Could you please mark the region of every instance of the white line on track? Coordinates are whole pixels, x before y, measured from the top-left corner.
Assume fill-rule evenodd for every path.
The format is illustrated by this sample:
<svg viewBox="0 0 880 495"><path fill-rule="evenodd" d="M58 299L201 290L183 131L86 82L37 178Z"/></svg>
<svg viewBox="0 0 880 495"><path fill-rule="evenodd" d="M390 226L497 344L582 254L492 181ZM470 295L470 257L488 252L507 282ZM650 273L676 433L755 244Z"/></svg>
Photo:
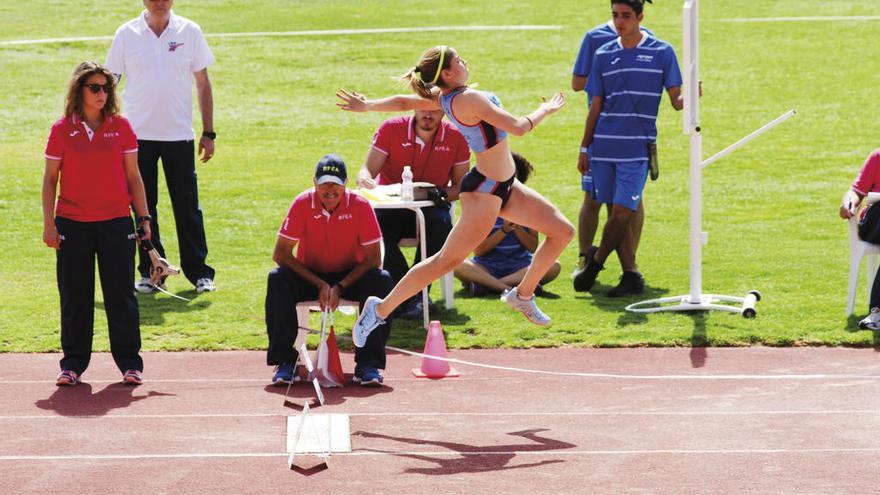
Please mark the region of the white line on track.
<svg viewBox="0 0 880 495"><path fill-rule="evenodd" d="M547 376L560 376L601 379L653 381L717 381L721 380L744 381L789 380L865 380L880 383L880 374L870 374L713 374L628 375L624 374L546 370L530 369L487 364L452 358L444 358L432 356L432 359L458 364L496 370ZM150 379L149 384L188 383L257 383L268 384L264 378L209 378L204 379ZM14 385L51 384L51 380L0 380L0 385ZM458 377L455 381L489 381L507 379L500 377ZM100 380L88 380L82 383L94 384L120 383L119 379L104 379ZM389 378L387 382L404 381L426 383L423 378ZM411 355L426 357L421 353L395 348L391 348L393 351Z"/></svg>
<svg viewBox="0 0 880 495"><path fill-rule="evenodd" d="M558 25L501 25L497 26L436 26L393 28L352 29L297 31L254 32L234 33L208 33L205 37L216 38L257 37L298 37L375 34L400 33L410 33L462 31L523 31L558 30L562 27ZM0 46L26 45L94 41L111 41L113 36L101 36L62 38L54 38L27 40L16 40L0 41Z"/></svg>
<svg viewBox="0 0 880 495"><path fill-rule="evenodd" d="M543 412L426 412L342 413L352 417L516 417L567 416L580 416L584 417L595 416L763 416L810 415L878 415L880 410L791 410L733 411L565 411ZM287 414L263 413L214 413L212 414L130 414L62 416L58 415L1 415L0 420L52 420L61 419L65 420L80 419L133 419L137 420L150 419L200 419L223 418L264 418L287 417Z"/></svg>
<svg viewBox="0 0 880 495"><path fill-rule="evenodd" d="M417 357L482 368L541 375L575 377L600 379L649 380L854 380L880 380L880 375L842 374L699 374L673 375L634 375L607 373L545 370L522 368L482 363L453 358L426 355L426 354L386 345L386 349L395 352Z"/></svg>
<svg viewBox="0 0 880 495"><path fill-rule="evenodd" d="M269 381L264 378L205 378L201 379L149 379L149 384L160 383L262 383L268 385ZM50 384L54 385L51 380L41 379L43 380L0 380L0 385L44 384ZM86 380L81 383L88 384L119 383L121 384L121 380L117 379L102 379L98 380Z"/></svg>
<svg viewBox="0 0 880 495"><path fill-rule="evenodd" d="M360 456L364 457L381 456L442 456L446 457L507 456L513 454L523 456L605 456L636 455L729 455L814 454L879 453L880 448L824 448L820 449L657 449L635 450L572 450L520 451L516 450L502 451L478 451L470 452L448 451L398 451L380 452L360 451L348 453L334 453L333 456ZM287 457L288 453L266 452L253 453L197 453L175 454L130 454L58 455L8 455L0 456L0 461L75 461L128 460L197 459Z"/></svg>
<svg viewBox="0 0 880 495"><path fill-rule="evenodd" d="M820 22L843 21L876 21L880 20L880 16L805 16L801 17L778 17L756 18L740 18L718 19L722 22L738 22L742 23L759 22Z"/></svg>

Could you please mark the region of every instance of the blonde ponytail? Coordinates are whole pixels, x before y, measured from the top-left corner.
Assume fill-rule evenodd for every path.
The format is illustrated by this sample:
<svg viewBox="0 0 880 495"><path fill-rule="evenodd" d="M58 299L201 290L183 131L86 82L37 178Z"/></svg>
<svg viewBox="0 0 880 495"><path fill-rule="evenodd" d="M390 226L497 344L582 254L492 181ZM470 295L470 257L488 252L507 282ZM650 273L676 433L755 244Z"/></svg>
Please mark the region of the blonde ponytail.
<svg viewBox="0 0 880 495"><path fill-rule="evenodd" d="M423 53L417 65L399 77L400 81L409 87L416 94L424 98L432 98L436 96L439 87L444 87L446 83L442 80L441 73L443 69L449 69L452 49L444 45L430 48Z"/></svg>

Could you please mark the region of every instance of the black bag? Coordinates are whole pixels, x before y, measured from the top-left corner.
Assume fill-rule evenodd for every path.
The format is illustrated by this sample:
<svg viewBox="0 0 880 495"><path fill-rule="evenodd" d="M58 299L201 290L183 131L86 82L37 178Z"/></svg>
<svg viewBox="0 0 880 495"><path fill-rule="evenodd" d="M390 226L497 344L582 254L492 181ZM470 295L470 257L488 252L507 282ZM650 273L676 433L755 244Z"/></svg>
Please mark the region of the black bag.
<svg viewBox="0 0 880 495"><path fill-rule="evenodd" d="M657 151L657 146L656 142L648 142L648 160L650 177L652 181L656 181L659 177L659 165Z"/></svg>
<svg viewBox="0 0 880 495"><path fill-rule="evenodd" d="M880 207L876 207L876 203L867 207L859 222L858 231L859 236L863 241L875 244L880 244Z"/></svg>

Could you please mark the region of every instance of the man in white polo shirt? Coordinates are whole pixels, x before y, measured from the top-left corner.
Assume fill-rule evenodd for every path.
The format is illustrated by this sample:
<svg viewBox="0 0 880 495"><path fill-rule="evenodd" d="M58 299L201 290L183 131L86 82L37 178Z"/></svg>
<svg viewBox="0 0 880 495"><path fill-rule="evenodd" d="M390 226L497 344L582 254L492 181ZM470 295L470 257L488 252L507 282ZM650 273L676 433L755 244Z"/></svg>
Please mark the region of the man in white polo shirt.
<svg viewBox="0 0 880 495"><path fill-rule="evenodd" d="M215 60L198 24L172 13L173 0L142 0L146 9L136 18L117 29L107 57L107 67L120 79L125 75L124 110L138 138L138 163L145 187L152 224L152 241L161 257L166 255L161 242L157 210L158 162L161 157L177 229L181 266L185 275L199 293L215 290L214 281L215 271L205 263L208 251L202 214L199 204L194 154L194 133L192 127L192 81L195 80L203 129L199 142L198 153L202 162L207 162L214 155L213 96L207 69ZM138 268L142 278L136 285L138 291L148 293L155 290L149 279L150 259L141 252Z"/></svg>

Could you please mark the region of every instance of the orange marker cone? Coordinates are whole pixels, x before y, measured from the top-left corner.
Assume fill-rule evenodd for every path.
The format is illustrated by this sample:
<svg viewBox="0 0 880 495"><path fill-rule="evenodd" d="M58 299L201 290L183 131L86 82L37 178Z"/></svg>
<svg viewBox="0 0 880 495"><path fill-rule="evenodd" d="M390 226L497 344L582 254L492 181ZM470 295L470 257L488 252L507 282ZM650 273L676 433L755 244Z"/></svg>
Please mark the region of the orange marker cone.
<svg viewBox="0 0 880 495"><path fill-rule="evenodd" d="M455 377L459 376L458 370L450 367L449 361L433 359L427 356L433 356L443 358L447 358L447 352L445 340L440 322L435 320L430 322L428 330L423 354L427 355L422 360L421 368L412 368L413 373L416 377L427 378L432 378Z"/></svg>
<svg viewBox="0 0 880 495"><path fill-rule="evenodd" d="M314 377L318 379L318 383L323 387L327 388L344 386L344 378L339 351L333 326L331 322L329 335L324 340L319 343L316 367Z"/></svg>
<svg viewBox="0 0 880 495"><path fill-rule="evenodd" d="M340 357L340 355L334 330L334 328L331 324L330 332L327 339L328 355L328 371L339 384L340 388L344 383L344 375Z"/></svg>

